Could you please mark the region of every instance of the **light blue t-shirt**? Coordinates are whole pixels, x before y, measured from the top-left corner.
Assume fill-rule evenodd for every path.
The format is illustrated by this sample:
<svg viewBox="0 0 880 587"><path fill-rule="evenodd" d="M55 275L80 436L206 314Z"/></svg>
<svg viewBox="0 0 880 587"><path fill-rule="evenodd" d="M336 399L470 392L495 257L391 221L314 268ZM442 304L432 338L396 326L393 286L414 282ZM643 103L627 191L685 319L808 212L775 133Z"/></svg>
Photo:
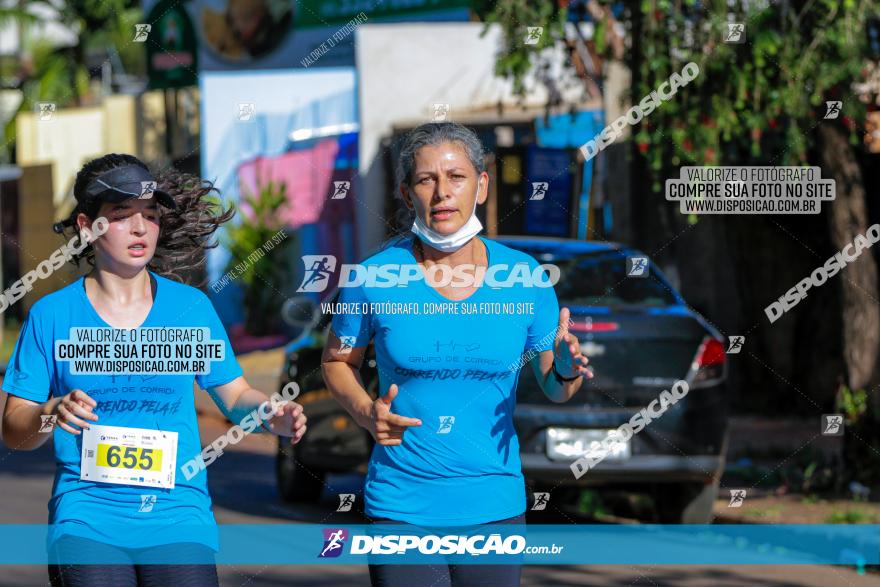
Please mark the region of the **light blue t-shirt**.
<svg viewBox="0 0 880 587"><path fill-rule="evenodd" d="M341 288L339 303L356 304L362 310L334 314L331 330L355 347L364 347L374 340L381 396L395 382L399 392L390 409L395 414L421 419L423 425L406 429L401 446L374 445L365 486L366 513L370 516L426 525L461 525L485 523L519 515L525 511L525 490L513 417L518 376L524 353L551 350L559 317L559 306L553 287L526 287L522 285L492 289L485 283L464 301L451 302L424 280L410 281L406 287L380 287L368 284ZM481 239L487 246L489 266L526 264L530 272L544 273L534 258L489 239ZM400 238L361 264L366 265L416 265L411 238ZM510 273L499 272L494 278L502 282ZM454 313L440 304L451 304L458 312Z"/></svg>
<svg viewBox="0 0 880 587"><path fill-rule="evenodd" d="M110 327L98 314L87 297L83 278L38 300L32 307L22 327L5 374L2 389L10 394L41 403L80 388L99 404L93 411L99 418L95 425L120 426L178 432L175 487L171 489L102 483L80 480L82 434L74 435L56 426L53 433L56 467L55 483L49 504L50 542L67 534L129 548L147 547L180 542L197 542L217 550L217 532L204 469L187 481L179 467L201 452L201 447L194 401L194 379L202 389L226 384L242 374L224 329L208 297L197 289L149 272L156 282L155 301L142 327L210 327L211 339L225 343L225 360L212 362L207 375L87 375L71 373L71 362L54 360L54 340L70 340L70 329L77 327Z"/></svg>

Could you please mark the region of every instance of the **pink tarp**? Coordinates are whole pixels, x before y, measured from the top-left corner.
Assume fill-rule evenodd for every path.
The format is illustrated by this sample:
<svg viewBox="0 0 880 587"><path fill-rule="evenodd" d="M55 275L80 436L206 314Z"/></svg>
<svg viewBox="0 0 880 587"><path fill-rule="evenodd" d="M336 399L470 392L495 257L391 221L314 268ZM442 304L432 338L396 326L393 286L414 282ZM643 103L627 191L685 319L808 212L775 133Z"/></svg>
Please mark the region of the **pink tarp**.
<svg viewBox="0 0 880 587"><path fill-rule="evenodd" d="M329 139L320 142L310 149L293 151L274 157L259 157L240 165L238 175L242 194L253 195L257 193L257 186L271 181L283 183L287 186L288 205L282 214L282 218L288 226L293 228L317 222L325 205L331 196L334 162L340 146L336 139ZM249 211L242 203L246 217Z"/></svg>
<svg viewBox="0 0 880 587"><path fill-rule="evenodd" d="M334 168L340 148L337 138L328 138L307 149L296 150L273 157L259 157L238 166L238 178L242 194L256 195L258 186L271 181L286 185L287 203L279 217L288 228L297 229L298 247L290 251L291 257L288 261L301 274L304 269L299 255L316 254L334 255L341 262L354 262L357 256L354 205L355 200L354 179L356 168L348 167ZM235 352L244 352L278 346L287 340L283 335L255 337L245 332L243 324L233 324L227 329ZM348 181L350 190L344 198L334 199L334 181ZM251 211L242 199L240 206L245 220L251 215ZM338 277L334 276L333 283L319 297L327 296ZM294 295L293 289L287 293Z"/></svg>

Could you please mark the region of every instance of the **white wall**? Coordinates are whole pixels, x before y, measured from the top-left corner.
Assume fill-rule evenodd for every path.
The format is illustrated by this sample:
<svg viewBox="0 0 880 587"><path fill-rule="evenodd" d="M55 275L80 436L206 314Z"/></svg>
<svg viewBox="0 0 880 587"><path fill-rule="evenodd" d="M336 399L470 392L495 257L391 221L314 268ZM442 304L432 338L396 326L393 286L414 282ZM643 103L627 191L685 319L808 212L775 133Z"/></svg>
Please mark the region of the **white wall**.
<svg viewBox="0 0 880 587"><path fill-rule="evenodd" d="M432 103L450 104L450 119L455 121L457 112L492 107L500 101L513 108L517 100L512 96L511 84L493 75L501 34L500 28L494 25L482 38L483 23L463 23L429 23L365 24L358 27L356 33L356 56L361 130L359 144L360 172L358 210L360 225L361 251L366 254L381 241L385 225L384 212L386 193L380 139L389 135L394 122L432 121ZM583 84L573 79L563 80L561 48L547 50L556 65L554 78L571 86L563 95L573 102L581 95ZM534 107L546 104L546 92L543 86L527 80L526 87L531 88L525 105Z"/></svg>
<svg viewBox="0 0 880 587"><path fill-rule="evenodd" d="M56 110L49 120L40 120L38 112L22 112L16 118L16 164L21 165L52 164L52 180L55 207L61 206L71 192L76 174L84 163L90 159L109 153L128 153L143 157L145 153L156 153L155 144L161 142L165 136L151 129L146 133L137 133L138 119L143 116L144 110L162 99L162 93L154 90L138 97L119 94L104 97L98 106L84 108L74 107Z"/></svg>
<svg viewBox="0 0 880 587"><path fill-rule="evenodd" d="M106 153L105 133L107 121L104 110L100 107L59 109L49 120L41 120L36 112L21 112L16 119L16 165L32 165L44 163L52 163L52 181L55 206L60 205L72 188L76 174L86 160Z"/></svg>

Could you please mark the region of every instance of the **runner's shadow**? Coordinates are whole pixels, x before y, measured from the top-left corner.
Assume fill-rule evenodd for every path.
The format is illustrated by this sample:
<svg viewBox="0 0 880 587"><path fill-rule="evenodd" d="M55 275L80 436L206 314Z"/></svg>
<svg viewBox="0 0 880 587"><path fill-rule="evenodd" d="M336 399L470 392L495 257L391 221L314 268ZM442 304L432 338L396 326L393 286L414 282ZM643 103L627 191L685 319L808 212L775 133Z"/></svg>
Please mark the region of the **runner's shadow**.
<svg viewBox="0 0 880 587"><path fill-rule="evenodd" d="M496 407L494 414L497 419L491 430L491 434L494 438L498 434L498 444L497 449L499 453L503 455L503 459L505 464L509 463L511 446L511 441L515 434L512 422L510 426L505 426L504 423L506 418L505 411L509 407L503 399Z"/></svg>
<svg viewBox="0 0 880 587"><path fill-rule="evenodd" d="M366 523L361 513L363 509L363 476L329 476L320 501L312 503L306 502L287 503L282 500L278 490L275 471L275 456L241 451L227 451L207 468L209 489L214 506L226 509L235 513L313 523L325 521L334 523L355 524ZM338 493L353 493L357 496L351 512L336 512L339 505ZM215 512L219 523L235 523L221 512Z"/></svg>
<svg viewBox="0 0 880 587"><path fill-rule="evenodd" d="M53 443L49 440L36 450L12 450L5 444L0 441L0 475L13 475L17 477L43 477L54 478L55 470L54 450Z"/></svg>

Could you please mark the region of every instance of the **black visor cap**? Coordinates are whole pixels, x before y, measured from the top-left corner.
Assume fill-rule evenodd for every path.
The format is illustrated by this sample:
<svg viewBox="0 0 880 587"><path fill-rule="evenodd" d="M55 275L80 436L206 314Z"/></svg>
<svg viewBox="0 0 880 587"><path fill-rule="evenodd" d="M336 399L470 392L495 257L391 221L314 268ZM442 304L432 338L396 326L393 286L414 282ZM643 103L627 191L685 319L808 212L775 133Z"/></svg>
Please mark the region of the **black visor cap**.
<svg viewBox="0 0 880 587"><path fill-rule="evenodd" d="M147 199L154 196L158 203L167 208L174 209L178 206L171 195L164 191L155 189L157 183L149 171L138 165L133 164L115 168L101 174L92 180L86 188L83 203L89 203L97 200L115 203L126 201L133 198L138 199Z"/></svg>

